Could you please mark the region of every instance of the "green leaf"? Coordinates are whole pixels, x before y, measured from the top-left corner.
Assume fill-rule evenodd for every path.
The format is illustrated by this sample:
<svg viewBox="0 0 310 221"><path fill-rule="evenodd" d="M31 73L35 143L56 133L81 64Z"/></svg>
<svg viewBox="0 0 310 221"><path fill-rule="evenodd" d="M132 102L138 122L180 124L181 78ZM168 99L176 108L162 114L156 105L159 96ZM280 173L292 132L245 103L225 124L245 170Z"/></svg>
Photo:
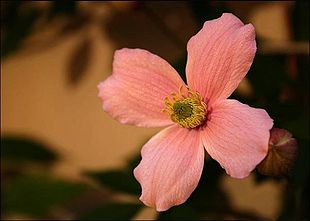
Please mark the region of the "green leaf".
<svg viewBox="0 0 310 221"><path fill-rule="evenodd" d="M40 176L28 175L26 176L19 177L6 184L2 193L2 209L7 213L15 213L31 215L38 216L42 216L47 215L49 211L54 208L62 206L68 201L73 199L79 195L86 190L86 187L83 185L61 180L46 176Z"/></svg>
<svg viewBox="0 0 310 221"><path fill-rule="evenodd" d="M121 192L138 195L141 192L140 187L138 183L135 179L132 171L128 171L110 170L112 171L92 172L87 172L86 175L98 182L100 184L114 191Z"/></svg>
<svg viewBox="0 0 310 221"><path fill-rule="evenodd" d="M26 138L16 137L5 137L1 138L1 159L5 159L17 161L26 161L45 162L43 163L55 161L57 157L57 155L53 152L46 146L42 144L32 140Z"/></svg>
<svg viewBox="0 0 310 221"><path fill-rule="evenodd" d="M98 207L93 210L81 215L76 219L79 220L128 220L132 218L141 208L141 204L127 203L108 203Z"/></svg>

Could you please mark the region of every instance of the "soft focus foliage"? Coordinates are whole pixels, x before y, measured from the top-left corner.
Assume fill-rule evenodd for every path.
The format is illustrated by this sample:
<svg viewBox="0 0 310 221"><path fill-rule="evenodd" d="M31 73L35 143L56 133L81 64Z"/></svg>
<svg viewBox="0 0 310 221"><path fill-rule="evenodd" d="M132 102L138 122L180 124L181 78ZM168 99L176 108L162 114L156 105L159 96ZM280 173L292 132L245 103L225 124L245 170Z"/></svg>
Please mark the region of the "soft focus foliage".
<svg viewBox="0 0 310 221"><path fill-rule="evenodd" d="M44 142L11 134L10 135L1 134L1 218L19 217L49 219L76 219L95 220L110 219L121 220L134 218L144 207L139 201L140 189L138 182L134 179L132 171L138 164L140 157L138 153L122 168L106 171L84 171L81 175L83 179L74 181L53 176L52 166L62 158L59 154L52 152L50 147L45 145ZM252 85L253 93L248 97L236 92L230 97L252 106L266 109L270 116L274 119L275 127L287 129L298 142L298 156L292 169L287 177L271 177L254 172L257 185L269 180L285 183L280 215L274 220L307 220L309 208L309 102L309 55L289 52L285 53L264 54L259 51L248 74L248 81ZM46 12L20 1L1 1L1 59L5 59L23 47L33 47L23 44L24 39L31 34L37 21L44 16L43 24L48 24L56 18L63 17L67 18L58 33L42 45L40 50L44 50L44 44L56 44L60 36L67 36L83 29L91 21L89 14L79 14L77 8L77 2L69 1L54 1ZM221 187L220 181L226 175L217 162L206 158L201 179L196 189L186 203L162 213L157 213L157 220L233 219L262 220L266 219L254 213L234 208L226 190ZM290 9L287 19L292 33L292 41L309 41L309 2L296 1ZM74 52L68 63L68 81L70 85L77 85L87 73L87 66L91 57L91 41L86 37ZM227 2L192 1L186 3L196 21L196 25L201 27L204 21L219 17L224 12L234 12ZM182 45L182 41L174 36L163 24L163 20L154 14L147 2L133 4L131 10L141 10L154 20L164 33L172 39L172 44ZM185 81L185 69L186 55L173 65ZM258 49L263 48L264 39L257 38ZM129 202L121 198L115 197L124 194L130 198ZM116 33L111 25L110 30L111 36ZM124 42L114 42L119 46L124 46ZM128 46L137 47L137 45L126 45ZM126 43L130 40L128 36ZM11 73L0 73L3 75Z"/></svg>

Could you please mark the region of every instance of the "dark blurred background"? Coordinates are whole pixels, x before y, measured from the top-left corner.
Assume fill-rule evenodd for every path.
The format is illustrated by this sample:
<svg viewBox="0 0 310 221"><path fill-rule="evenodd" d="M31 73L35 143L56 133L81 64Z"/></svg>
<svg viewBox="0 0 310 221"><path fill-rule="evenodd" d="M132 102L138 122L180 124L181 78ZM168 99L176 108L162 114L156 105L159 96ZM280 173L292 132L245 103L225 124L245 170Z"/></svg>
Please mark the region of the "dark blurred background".
<svg viewBox="0 0 310 221"><path fill-rule="evenodd" d="M309 202L309 61L309 3L305 1L193 1L101 2L49 1L1 1L1 192L1 219L32 219L36 218L51 219L167 219L172 220L191 219L308 220ZM131 171L139 162L139 152L143 144L160 129L143 129L119 124L102 111L96 85L110 75L114 50L124 47L146 49L168 60L179 72L183 79L186 62L186 43L200 29L205 21L220 17L223 12L232 12L245 23L252 23L256 31L258 50L253 64L249 73L232 96L249 105L266 109L275 122L275 127L283 128L291 132L298 142L299 154L290 174L286 177L274 177L264 176L255 171L248 178L241 180L229 178L215 161L206 158L204 171L198 187L186 203L159 214L154 209L145 207L139 200L140 188Z"/></svg>

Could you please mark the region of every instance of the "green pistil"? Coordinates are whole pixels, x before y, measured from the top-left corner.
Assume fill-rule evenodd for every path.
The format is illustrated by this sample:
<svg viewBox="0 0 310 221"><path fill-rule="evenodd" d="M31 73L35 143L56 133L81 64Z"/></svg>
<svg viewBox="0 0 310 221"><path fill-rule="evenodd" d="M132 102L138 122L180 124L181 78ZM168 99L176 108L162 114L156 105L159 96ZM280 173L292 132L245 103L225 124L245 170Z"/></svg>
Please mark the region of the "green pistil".
<svg viewBox="0 0 310 221"><path fill-rule="evenodd" d="M190 103L186 102L179 101L175 103L174 103L173 107L173 111L177 118L181 120L181 119L185 119L192 116L193 112L193 107Z"/></svg>
<svg viewBox="0 0 310 221"><path fill-rule="evenodd" d="M193 92L188 89L186 95L182 92L182 88L180 88L179 94L175 93L171 94L172 99L166 97L164 101L166 106L163 112L169 114L172 121L178 124L184 128L194 128L199 126L205 123L206 119L207 109L207 105L203 101L202 97L197 92Z"/></svg>

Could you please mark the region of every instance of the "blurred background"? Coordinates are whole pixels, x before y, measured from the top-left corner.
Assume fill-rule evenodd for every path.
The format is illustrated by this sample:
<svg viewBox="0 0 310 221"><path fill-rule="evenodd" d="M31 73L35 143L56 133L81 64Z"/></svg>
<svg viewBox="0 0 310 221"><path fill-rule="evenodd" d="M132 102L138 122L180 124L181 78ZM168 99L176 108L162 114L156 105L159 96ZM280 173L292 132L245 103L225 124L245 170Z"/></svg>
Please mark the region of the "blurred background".
<svg viewBox="0 0 310 221"><path fill-rule="evenodd" d="M32 219L36 218L51 219L157 219L161 220L200 219L294 220L308 220L309 202L307 197L309 193L309 42L309 3L305 1L268 1L193 1L189 2L179 1L116 2L66 1L1 1L1 219ZM256 170L247 178L241 180L230 178L215 161L208 159L199 185L187 202L162 213L157 213L154 209L145 207L139 200L140 186L133 176L132 171L140 159L139 151L145 142L162 128L148 129L122 125L103 112L96 85L111 75L113 52L122 47L146 49L164 58L177 69L183 78L186 61L186 43L200 29L205 21L220 17L223 12L232 12L245 23L252 23L256 31L258 50L253 64L249 73L232 96L249 105L266 109L275 122L275 127L284 128L292 133L299 145L299 155L289 176L276 178L260 175Z"/></svg>

